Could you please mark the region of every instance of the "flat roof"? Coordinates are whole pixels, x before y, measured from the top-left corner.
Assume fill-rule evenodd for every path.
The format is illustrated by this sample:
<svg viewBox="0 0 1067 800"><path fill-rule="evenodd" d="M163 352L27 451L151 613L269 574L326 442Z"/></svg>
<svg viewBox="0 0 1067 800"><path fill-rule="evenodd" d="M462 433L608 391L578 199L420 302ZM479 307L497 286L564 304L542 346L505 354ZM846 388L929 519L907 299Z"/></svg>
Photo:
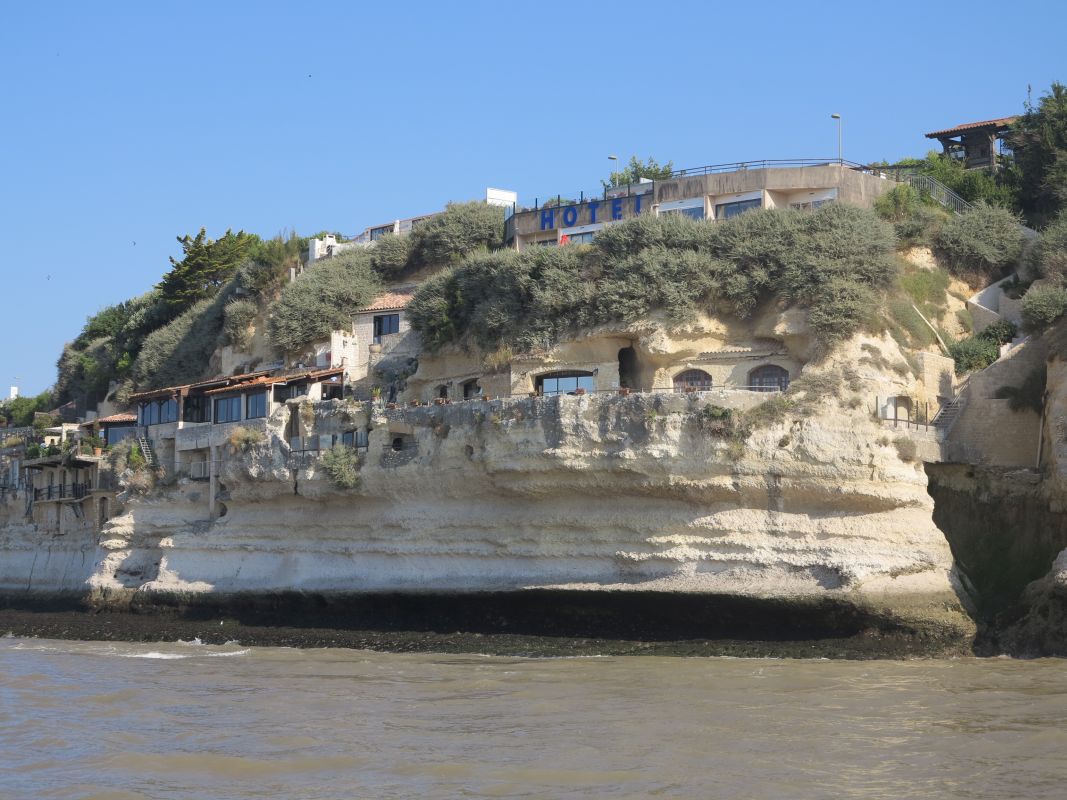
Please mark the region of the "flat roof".
<svg viewBox="0 0 1067 800"><path fill-rule="evenodd" d="M267 387L275 385L305 380L318 381L325 378L340 377L343 373L343 368L330 368L315 370L304 370L282 374L260 376L232 385L206 390L204 395L212 395L245 390L258 387Z"/></svg>

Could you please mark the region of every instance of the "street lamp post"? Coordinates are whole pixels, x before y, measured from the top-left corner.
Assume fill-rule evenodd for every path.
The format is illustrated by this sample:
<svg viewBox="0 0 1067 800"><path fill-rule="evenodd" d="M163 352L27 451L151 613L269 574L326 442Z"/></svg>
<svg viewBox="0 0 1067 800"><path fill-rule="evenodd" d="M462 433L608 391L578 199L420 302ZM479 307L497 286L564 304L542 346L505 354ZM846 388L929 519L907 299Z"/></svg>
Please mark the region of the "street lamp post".
<svg viewBox="0 0 1067 800"><path fill-rule="evenodd" d="M837 113L832 113L830 118L837 120L838 126L838 156L839 164L843 164L842 133L842 115Z"/></svg>
<svg viewBox="0 0 1067 800"><path fill-rule="evenodd" d="M615 155L608 155L608 160L613 162L613 172L618 173L618 157Z"/></svg>

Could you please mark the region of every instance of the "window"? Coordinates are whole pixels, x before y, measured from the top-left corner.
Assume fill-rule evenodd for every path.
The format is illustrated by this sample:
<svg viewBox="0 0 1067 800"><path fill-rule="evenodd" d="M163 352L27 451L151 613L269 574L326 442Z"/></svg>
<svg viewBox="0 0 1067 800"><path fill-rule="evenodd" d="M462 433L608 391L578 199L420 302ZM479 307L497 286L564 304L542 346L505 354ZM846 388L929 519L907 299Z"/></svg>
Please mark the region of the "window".
<svg viewBox="0 0 1067 800"><path fill-rule="evenodd" d="M140 407L140 425L147 426L173 422L177 420L177 401L172 398L142 403Z"/></svg>
<svg viewBox="0 0 1067 800"><path fill-rule="evenodd" d="M136 435L136 428L132 426L107 426L101 432L101 437L105 442L107 446L111 446L125 439L135 437Z"/></svg>
<svg viewBox="0 0 1067 800"><path fill-rule="evenodd" d="M716 204L715 209L715 217L717 220L728 219L735 217L751 209L757 209L761 207L761 199L746 200L726 203Z"/></svg>
<svg viewBox="0 0 1067 800"><path fill-rule="evenodd" d="M558 245L558 241L555 239L547 239L549 240L536 241L532 243L533 245L547 247L554 247Z"/></svg>
<svg viewBox="0 0 1067 800"><path fill-rule="evenodd" d="M147 426L154 425L159 423L159 405L154 400L140 404L140 414L141 418L140 423L143 426Z"/></svg>
<svg viewBox="0 0 1067 800"><path fill-rule="evenodd" d="M233 395L231 396L217 398L214 402L214 423L223 423L241 420L241 395Z"/></svg>
<svg viewBox="0 0 1067 800"><path fill-rule="evenodd" d="M590 232L585 232L569 234L563 234L561 237L561 243L572 245L583 244L591 244L595 235L595 231L588 231Z"/></svg>
<svg viewBox="0 0 1067 800"><path fill-rule="evenodd" d="M390 224L385 226L370 229L370 237L371 241L376 241L385 235L394 233L394 225Z"/></svg>
<svg viewBox="0 0 1067 800"><path fill-rule="evenodd" d="M682 372L675 376L673 380L674 392L684 392L688 390L699 391L706 391L711 389L713 384L712 377L706 371L695 369L691 369Z"/></svg>
<svg viewBox="0 0 1067 800"><path fill-rule="evenodd" d="M593 374L589 372L576 372L561 372L542 375L537 378L537 387L538 393L546 396L562 394L574 394L579 388L588 391L595 391L595 380Z"/></svg>
<svg viewBox="0 0 1067 800"><path fill-rule="evenodd" d="M686 206L663 209L661 208L659 212L659 216L669 216L673 215L682 216L701 221L705 220L704 203L702 199L701 201Z"/></svg>
<svg viewBox="0 0 1067 800"><path fill-rule="evenodd" d="M193 423L200 423L210 421L210 413L209 415L210 404L207 397L201 395L197 396L189 396L185 398L183 406L183 421Z"/></svg>
<svg viewBox="0 0 1067 800"><path fill-rule="evenodd" d="M752 370L749 375L748 381L750 390L764 392L785 391L789 385L789 372L778 365L763 365Z"/></svg>
<svg viewBox="0 0 1067 800"><path fill-rule="evenodd" d="M246 396L246 419L262 418L266 416L266 394L263 390Z"/></svg>
<svg viewBox="0 0 1067 800"><path fill-rule="evenodd" d="M799 202L790 203L790 208L795 210L808 211L814 210L828 203L834 202L831 198L811 201Z"/></svg>
<svg viewBox="0 0 1067 800"><path fill-rule="evenodd" d="M463 393L463 397L465 400L477 397L482 394L482 389L475 378L467 381L462 384Z"/></svg>
<svg viewBox="0 0 1067 800"><path fill-rule="evenodd" d="M341 437L342 445L350 447L361 448L368 448L368 431L360 429L344 432Z"/></svg>
<svg viewBox="0 0 1067 800"><path fill-rule="evenodd" d="M177 422L177 401L173 399L159 401L159 423Z"/></svg>
<svg viewBox="0 0 1067 800"><path fill-rule="evenodd" d="M387 315L378 315L373 318L373 343L380 344L383 337L392 334L399 333L400 314L389 314Z"/></svg>

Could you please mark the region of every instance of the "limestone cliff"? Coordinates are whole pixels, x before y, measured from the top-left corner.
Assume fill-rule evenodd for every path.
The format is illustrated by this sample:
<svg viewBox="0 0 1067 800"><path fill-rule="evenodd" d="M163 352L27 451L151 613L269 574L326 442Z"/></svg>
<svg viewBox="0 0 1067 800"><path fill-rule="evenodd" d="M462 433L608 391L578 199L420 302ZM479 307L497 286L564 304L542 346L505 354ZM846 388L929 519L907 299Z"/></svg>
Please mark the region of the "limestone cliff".
<svg viewBox="0 0 1067 800"><path fill-rule="evenodd" d="M858 338L819 366L809 365L786 403L755 392L609 394L482 401L393 409L338 400L303 406L293 400L269 421L267 440L244 451L231 448L221 468L216 514L209 513L207 484L184 480L144 497L131 497L100 534L37 543L25 525L10 524L3 529L0 589L44 592L89 588L97 603L120 606L138 597L257 594L297 591L324 594L554 590L678 593L860 611L868 629L924 637L938 650L966 648L973 632L945 538L934 524L925 473L913 454L923 441L906 448L871 415L875 396L891 392L902 377L881 365L903 359L891 339ZM306 428L329 432L351 426L371 429L355 489L339 489L325 474L321 456L290 452L286 435L296 414ZM886 359L861 358L877 349Z"/></svg>

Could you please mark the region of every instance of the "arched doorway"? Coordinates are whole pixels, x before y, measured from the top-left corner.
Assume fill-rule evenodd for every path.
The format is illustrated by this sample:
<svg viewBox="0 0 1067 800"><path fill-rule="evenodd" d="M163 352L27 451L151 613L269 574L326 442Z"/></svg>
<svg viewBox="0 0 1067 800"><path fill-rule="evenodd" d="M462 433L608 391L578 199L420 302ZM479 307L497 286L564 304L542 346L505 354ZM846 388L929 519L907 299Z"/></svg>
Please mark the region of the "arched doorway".
<svg viewBox="0 0 1067 800"><path fill-rule="evenodd" d="M477 380L478 379L470 379L462 384L463 396L465 400L474 398L479 396L482 394L482 390Z"/></svg>
<svg viewBox="0 0 1067 800"><path fill-rule="evenodd" d="M790 379L788 371L779 366L769 364L757 367L749 372L748 381L748 387L754 391L767 392L784 391L788 388Z"/></svg>
<svg viewBox="0 0 1067 800"><path fill-rule="evenodd" d="M698 391L706 391L711 389L713 385L713 380L711 375L703 370L695 369L688 369L676 375L673 380L673 387L675 392Z"/></svg>
<svg viewBox="0 0 1067 800"><path fill-rule="evenodd" d="M595 391L595 379L592 372L584 371L560 371L541 375L536 377L536 390L538 394L546 396L564 394L574 394L580 389L590 392Z"/></svg>

